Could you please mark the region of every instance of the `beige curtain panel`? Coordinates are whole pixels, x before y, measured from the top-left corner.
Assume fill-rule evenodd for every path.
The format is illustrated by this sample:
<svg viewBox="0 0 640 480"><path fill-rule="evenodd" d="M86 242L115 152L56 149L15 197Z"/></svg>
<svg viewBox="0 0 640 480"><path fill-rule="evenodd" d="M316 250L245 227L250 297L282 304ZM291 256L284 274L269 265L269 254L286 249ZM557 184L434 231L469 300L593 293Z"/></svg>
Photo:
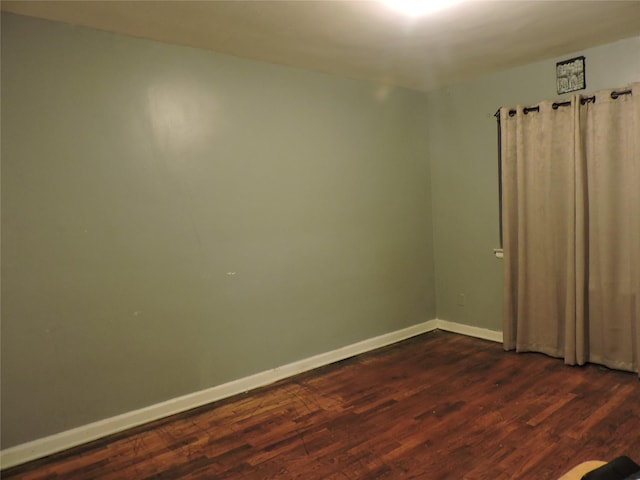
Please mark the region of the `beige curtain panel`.
<svg viewBox="0 0 640 480"><path fill-rule="evenodd" d="M617 369L639 372L640 360L640 82L629 87L596 92L592 97L575 96L561 104L546 100L535 107L501 108L500 113L503 203L502 208L504 259L504 347L509 350L541 352L559 358L572 365L593 362Z"/></svg>

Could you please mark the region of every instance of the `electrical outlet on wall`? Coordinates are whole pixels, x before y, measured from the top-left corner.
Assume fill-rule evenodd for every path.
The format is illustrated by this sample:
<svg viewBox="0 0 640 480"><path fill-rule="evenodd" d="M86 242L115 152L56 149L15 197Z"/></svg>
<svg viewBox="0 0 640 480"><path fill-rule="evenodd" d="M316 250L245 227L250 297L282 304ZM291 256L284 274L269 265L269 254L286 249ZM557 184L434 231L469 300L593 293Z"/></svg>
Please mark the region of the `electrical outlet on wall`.
<svg viewBox="0 0 640 480"><path fill-rule="evenodd" d="M466 300L466 295L463 293L459 293L458 296L458 300L457 302L459 306L465 306Z"/></svg>

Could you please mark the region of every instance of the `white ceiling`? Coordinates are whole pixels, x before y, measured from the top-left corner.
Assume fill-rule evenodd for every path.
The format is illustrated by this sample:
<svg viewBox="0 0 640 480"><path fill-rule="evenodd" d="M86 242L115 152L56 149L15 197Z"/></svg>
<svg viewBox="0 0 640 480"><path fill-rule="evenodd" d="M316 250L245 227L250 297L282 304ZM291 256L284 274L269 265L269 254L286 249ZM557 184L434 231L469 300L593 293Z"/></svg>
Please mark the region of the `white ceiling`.
<svg viewBox="0 0 640 480"><path fill-rule="evenodd" d="M2 1L1 10L97 28L108 31L166 42L204 48L219 52L333 74L393 84L419 90L427 90L491 72L569 53L640 34L640 0L620 1L471 0L421 19L409 19L378 2L364 0L296 1L182 1Z"/></svg>

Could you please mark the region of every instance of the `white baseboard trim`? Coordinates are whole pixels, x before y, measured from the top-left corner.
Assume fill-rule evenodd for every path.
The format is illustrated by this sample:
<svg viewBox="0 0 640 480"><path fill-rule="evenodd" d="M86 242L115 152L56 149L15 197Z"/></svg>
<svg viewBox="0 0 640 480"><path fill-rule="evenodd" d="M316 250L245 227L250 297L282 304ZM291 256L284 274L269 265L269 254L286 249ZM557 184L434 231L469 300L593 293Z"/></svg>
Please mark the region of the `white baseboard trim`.
<svg viewBox="0 0 640 480"><path fill-rule="evenodd" d="M294 375L320 367L416 336L439 328L441 321L434 319L409 327L372 338L269 370L200 391L75 428L0 451L0 467L4 469L46 456L134 427L165 417L179 413L272 383ZM444 322L448 325L452 322Z"/></svg>
<svg viewBox="0 0 640 480"><path fill-rule="evenodd" d="M416 325L375 337L282 366L200 391L75 428L0 451L0 467L4 469L59 452L116 433L162 418L179 413L241 393L276 382L285 378L383 347L437 329L502 343L502 332L494 331L439 319L434 319Z"/></svg>
<svg viewBox="0 0 640 480"><path fill-rule="evenodd" d="M440 319L436 319L437 329L454 333L462 334L468 336L492 341L502 343L503 341L503 333L500 331L496 331L448 321Z"/></svg>

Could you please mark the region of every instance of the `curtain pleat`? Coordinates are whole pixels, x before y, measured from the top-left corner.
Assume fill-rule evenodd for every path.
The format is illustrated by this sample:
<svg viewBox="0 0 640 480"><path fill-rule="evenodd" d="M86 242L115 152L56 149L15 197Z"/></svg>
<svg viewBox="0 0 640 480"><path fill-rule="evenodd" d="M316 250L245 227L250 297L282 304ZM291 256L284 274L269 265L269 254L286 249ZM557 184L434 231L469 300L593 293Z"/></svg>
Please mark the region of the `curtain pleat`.
<svg viewBox="0 0 640 480"><path fill-rule="evenodd" d="M518 105L513 116L506 107L500 110L502 157L504 272L504 347L509 350L541 352L564 359L567 364L599 363L615 368L637 372L640 361L640 142L640 84L635 84L632 94L612 98L611 91L596 92L594 102L584 102L578 94L572 98L570 106L554 106L552 102L541 102L537 112Z"/></svg>
<svg viewBox="0 0 640 480"><path fill-rule="evenodd" d="M632 370L640 373L640 213L636 209L634 217L633 236L631 242L637 246L632 252L630 263L635 266L635 274L632 281L634 295L633 302L635 307L634 312L635 319L632 325L632 330L631 335L634 340L633 349L634 351L633 356L634 364ZM632 174L635 179L636 185L634 189L635 196L631 200L632 204L640 209L640 83L636 83L632 85L632 102L631 135L632 146L635 157Z"/></svg>
<svg viewBox="0 0 640 480"><path fill-rule="evenodd" d="M566 240L574 243L572 265L574 272L572 281L573 293L573 315L567 319L565 327L566 348L564 358L566 363L570 365L584 365L588 359L587 344L589 331L588 322L588 262L587 258L588 246L588 206L587 165L585 153L584 137L581 133L581 128L584 123L586 112L579 96L575 96L572 101L573 133L573 154L574 174L572 180L574 187L573 193L575 197L574 208L574 237Z"/></svg>

